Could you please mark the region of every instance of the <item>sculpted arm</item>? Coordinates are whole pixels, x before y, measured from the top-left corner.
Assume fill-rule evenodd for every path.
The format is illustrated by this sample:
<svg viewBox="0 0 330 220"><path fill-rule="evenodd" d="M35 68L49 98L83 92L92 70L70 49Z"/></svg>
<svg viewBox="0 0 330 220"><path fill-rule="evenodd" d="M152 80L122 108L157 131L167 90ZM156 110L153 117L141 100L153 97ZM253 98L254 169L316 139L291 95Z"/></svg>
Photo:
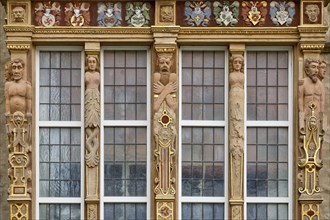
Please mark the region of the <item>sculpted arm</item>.
<svg viewBox="0 0 330 220"><path fill-rule="evenodd" d="M304 112L304 80L299 80L299 87L298 96L299 96L298 98L299 112Z"/></svg>
<svg viewBox="0 0 330 220"><path fill-rule="evenodd" d="M9 114L10 114L10 110L9 95L9 82L6 82L5 85L5 96L6 102L5 100L6 115Z"/></svg>
<svg viewBox="0 0 330 220"><path fill-rule="evenodd" d="M27 83L27 87L26 102L26 113L30 113L31 115L32 111L32 88L30 83L28 81Z"/></svg>

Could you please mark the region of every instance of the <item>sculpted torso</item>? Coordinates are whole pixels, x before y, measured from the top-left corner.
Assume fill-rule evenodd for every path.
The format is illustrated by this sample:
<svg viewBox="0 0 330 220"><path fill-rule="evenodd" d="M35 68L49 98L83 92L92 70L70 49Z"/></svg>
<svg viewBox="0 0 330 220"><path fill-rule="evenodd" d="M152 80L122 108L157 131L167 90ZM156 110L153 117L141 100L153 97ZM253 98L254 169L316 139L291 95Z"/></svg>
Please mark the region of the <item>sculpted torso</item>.
<svg viewBox="0 0 330 220"><path fill-rule="evenodd" d="M100 82L100 74L97 72L86 72L85 75L85 81L86 89L98 89Z"/></svg>
<svg viewBox="0 0 330 220"><path fill-rule="evenodd" d="M16 111L20 111L25 114L27 105L26 100L26 98L29 94L29 90L31 90L31 86L26 82L22 81L20 82L7 82L5 85L5 87L8 93L9 101L9 106L10 110L6 112L14 113Z"/></svg>
<svg viewBox="0 0 330 220"><path fill-rule="evenodd" d="M229 78L230 88L238 87L243 89L244 85L244 74L240 72L231 72Z"/></svg>

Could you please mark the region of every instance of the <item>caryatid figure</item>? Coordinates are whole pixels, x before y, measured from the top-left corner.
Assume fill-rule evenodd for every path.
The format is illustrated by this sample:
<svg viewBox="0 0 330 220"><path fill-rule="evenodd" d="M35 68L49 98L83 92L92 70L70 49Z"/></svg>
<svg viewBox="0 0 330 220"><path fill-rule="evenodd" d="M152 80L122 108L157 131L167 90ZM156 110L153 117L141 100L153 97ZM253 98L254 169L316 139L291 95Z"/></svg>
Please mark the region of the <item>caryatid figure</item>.
<svg viewBox="0 0 330 220"><path fill-rule="evenodd" d="M32 90L31 84L27 81L23 79L25 64L23 60L19 59L15 59L9 63L8 66L7 82L5 84L6 109L6 115L9 115L19 111L28 116L31 116Z"/></svg>
<svg viewBox="0 0 330 220"><path fill-rule="evenodd" d="M157 112L161 106L164 101L171 110L175 111L177 107L177 103L175 99L176 95L175 94L177 90L177 78L176 73L171 73L172 59L172 54L170 53L159 53L158 56L158 62L159 72L154 72L154 77L153 90L156 95L155 97L154 107L154 111Z"/></svg>
<svg viewBox="0 0 330 220"><path fill-rule="evenodd" d="M85 81L85 124L86 138L87 136L86 142L86 146L87 152L85 156L87 166L91 167L95 167L99 162L99 156L97 151L99 147L99 143L98 138L100 123L100 94L99 90L100 80L100 74L98 71L99 60L97 56L87 56L86 60L86 64Z"/></svg>

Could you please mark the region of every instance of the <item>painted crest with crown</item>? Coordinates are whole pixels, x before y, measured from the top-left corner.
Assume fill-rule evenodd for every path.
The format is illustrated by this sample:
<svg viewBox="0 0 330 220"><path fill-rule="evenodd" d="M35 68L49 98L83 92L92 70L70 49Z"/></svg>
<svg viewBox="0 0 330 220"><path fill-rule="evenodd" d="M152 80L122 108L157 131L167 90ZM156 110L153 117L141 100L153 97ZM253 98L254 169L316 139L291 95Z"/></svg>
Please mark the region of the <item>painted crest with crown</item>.
<svg viewBox="0 0 330 220"><path fill-rule="evenodd" d="M224 1L223 3L216 1L213 4L213 11L215 18L216 23L220 26L224 26L222 25L229 26L227 25L233 26L238 23L239 9L239 3L238 1L234 1L234 2L230 4L229 1Z"/></svg>
<svg viewBox="0 0 330 220"><path fill-rule="evenodd" d="M125 20L129 26L137 27L148 26L150 21L150 17L149 12L151 8L151 7L150 3L146 2L147 3L137 2L132 3L128 2L126 5L126 13Z"/></svg>
<svg viewBox="0 0 330 220"><path fill-rule="evenodd" d="M99 3L98 4L98 17L97 22L98 20L98 26L110 27L117 26L121 26L122 17L121 16L121 12L122 6L120 2L114 4L109 2L105 3L105 4L101 2Z"/></svg>
<svg viewBox="0 0 330 220"><path fill-rule="evenodd" d="M35 19L36 25L48 27L56 26L60 25L61 17L61 6L59 2L54 2L48 1L48 2L41 3L43 2L37 2L34 9L35 11Z"/></svg>
<svg viewBox="0 0 330 220"><path fill-rule="evenodd" d="M288 26L293 22L293 18L295 14L295 3L291 1L287 3L285 2L287 1L281 2L272 1L270 4L270 16L273 23L273 24L277 25L277 26L286 24L286 26Z"/></svg>

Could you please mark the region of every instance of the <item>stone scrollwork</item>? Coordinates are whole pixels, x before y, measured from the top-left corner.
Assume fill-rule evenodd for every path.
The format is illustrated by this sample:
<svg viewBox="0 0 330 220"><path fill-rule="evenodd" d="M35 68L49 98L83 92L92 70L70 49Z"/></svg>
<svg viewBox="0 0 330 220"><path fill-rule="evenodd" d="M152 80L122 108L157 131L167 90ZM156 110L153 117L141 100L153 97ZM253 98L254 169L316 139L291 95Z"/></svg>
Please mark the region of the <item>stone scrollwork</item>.
<svg viewBox="0 0 330 220"><path fill-rule="evenodd" d="M173 61L173 53L158 53L158 62L159 72L154 73L153 91L154 95L154 116L153 120L155 144L154 155L156 159L156 173L155 182L156 186L154 190L156 197L174 197L176 192L175 187L175 177L173 176L174 162L174 158L176 154L176 140L177 136L176 125L176 115L177 103L176 99L177 85L177 74L171 72L171 68Z"/></svg>

